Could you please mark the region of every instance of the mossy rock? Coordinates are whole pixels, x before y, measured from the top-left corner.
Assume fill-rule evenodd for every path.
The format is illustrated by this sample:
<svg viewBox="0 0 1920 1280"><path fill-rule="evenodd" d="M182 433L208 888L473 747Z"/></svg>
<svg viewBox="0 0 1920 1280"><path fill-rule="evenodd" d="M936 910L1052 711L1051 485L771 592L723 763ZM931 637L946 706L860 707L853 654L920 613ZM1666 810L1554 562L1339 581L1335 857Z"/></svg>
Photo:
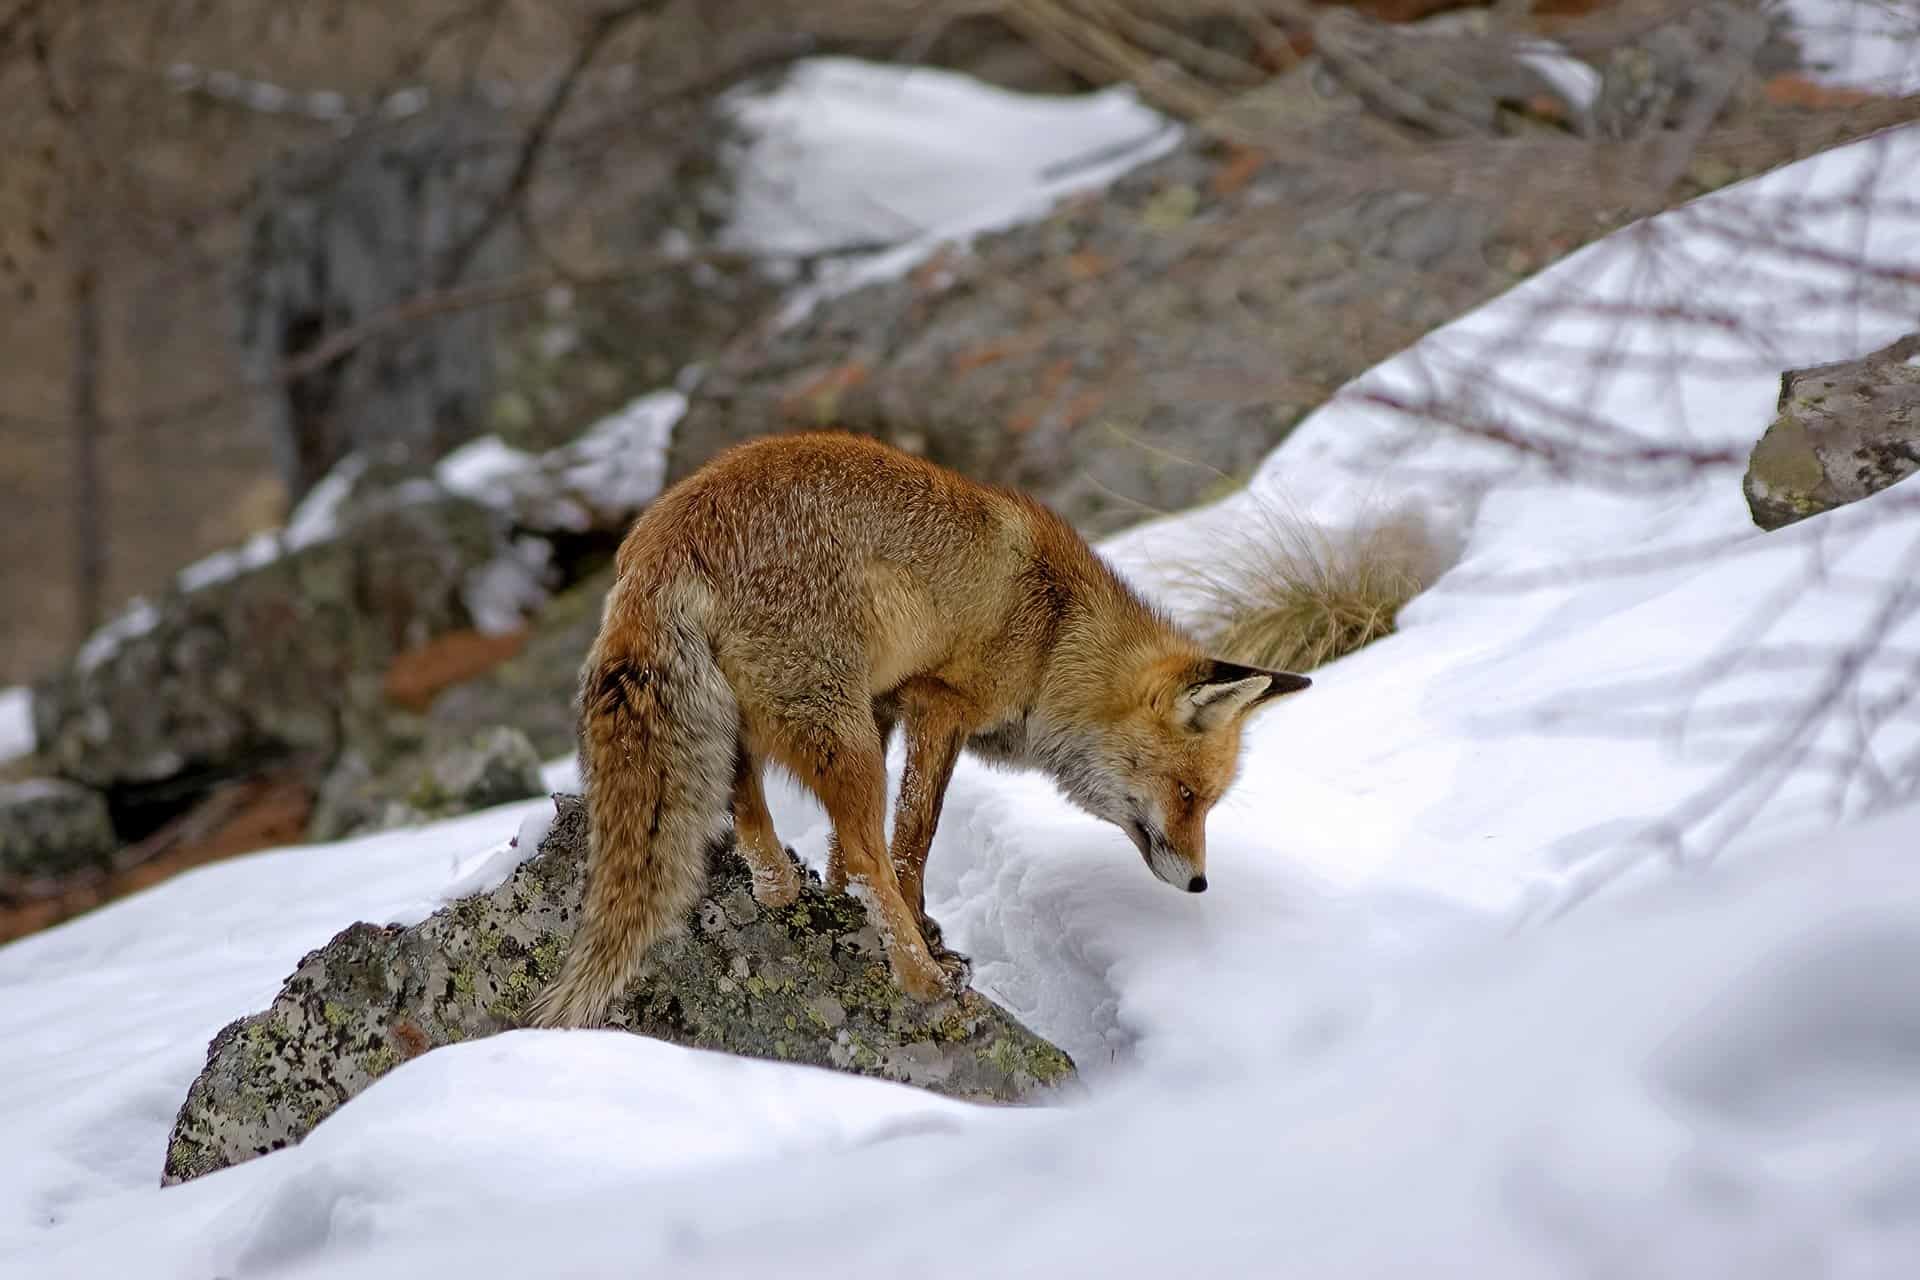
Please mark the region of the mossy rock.
<svg viewBox="0 0 1920 1280"><path fill-rule="evenodd" d="M555 822L540 848L496 890L459 899L414 927L354 924L304 959L267 1010L232 1022L212 1040L206 1065L189 1090L168 1144L162 1183L178 1183L297 1142L331 1113L397 1064L432 1048L514 1028L531 1000L556 975L571 939L584 879L585 814L579 797L561 796ZM858 903L810 882L794 906L772 911L753 901L747 867L732 851L715 851L708 888L682 937L657 946L643 975L613 1010L607 1025L685 1045L835 1068L910 1084L962 1099L1007 1103L1039 1100L1075 1076L1071 1059L975 991L920 1007L895 988L878 938Z"/></svg>
<svg viewBox="0 0 1920 1280"><path fill-rule="evenodd" d="M1775 529L1880 492L1920 470L1920 364L1920 334L1914 334L1863 358L1783 372L1776 416L1754 448L1742 486L1754 520L1762 529Z"/></svg>

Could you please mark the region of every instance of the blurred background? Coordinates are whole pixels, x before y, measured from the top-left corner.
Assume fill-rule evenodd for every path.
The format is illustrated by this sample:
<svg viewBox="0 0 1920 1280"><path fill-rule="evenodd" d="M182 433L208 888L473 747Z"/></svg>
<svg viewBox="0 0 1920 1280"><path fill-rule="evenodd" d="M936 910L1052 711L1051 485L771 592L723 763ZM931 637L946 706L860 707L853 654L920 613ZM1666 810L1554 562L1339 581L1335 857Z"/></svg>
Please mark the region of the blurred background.
<svg viewBox="0 0 1920 1280"><path fill-rule="evenodd" d="M2 0L0 16L0 498L8 515L0 573L0 658L9 778L40 780L16 806L0 884L0 940L200 861L305 835L333 836L526 790L529 765L569 750L572 673L592 633L611 547L652 493L727 445L764 432L831 424L877 435L982 478L1029 487L1097 536L1234 491L1301 418L1377 362L1607 231L1721 186L1915 117L1916 103L1888 89L1913 40L1910 6L1857 4L1844 12L1754 0L1384 0L1347 4L1268 0L648 0L320 0ZM1426 570L1389 549L1385 579L1318 581L1319 599L1346 591L1303 666L1379 635ZM1280 661L1294 637L1251 629L1244 580L1219 585L1218 630L1244 653Z"/></svg>

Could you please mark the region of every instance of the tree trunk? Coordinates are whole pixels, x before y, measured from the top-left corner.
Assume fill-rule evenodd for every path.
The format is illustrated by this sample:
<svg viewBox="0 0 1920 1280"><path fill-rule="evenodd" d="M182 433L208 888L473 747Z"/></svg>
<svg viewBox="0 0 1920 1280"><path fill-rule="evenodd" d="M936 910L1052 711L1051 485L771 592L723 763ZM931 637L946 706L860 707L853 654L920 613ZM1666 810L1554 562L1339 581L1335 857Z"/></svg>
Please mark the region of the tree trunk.
<svg viewBox="0 0 1920 1280"><path fill-rule="evenodd" d="M81 244L71 282L70 406L74 617L77 635L83 640L100 622L106 565L105 516L103 508L99 445L103 433L99 394L102 322L97 265L91 244Z"/></svg>

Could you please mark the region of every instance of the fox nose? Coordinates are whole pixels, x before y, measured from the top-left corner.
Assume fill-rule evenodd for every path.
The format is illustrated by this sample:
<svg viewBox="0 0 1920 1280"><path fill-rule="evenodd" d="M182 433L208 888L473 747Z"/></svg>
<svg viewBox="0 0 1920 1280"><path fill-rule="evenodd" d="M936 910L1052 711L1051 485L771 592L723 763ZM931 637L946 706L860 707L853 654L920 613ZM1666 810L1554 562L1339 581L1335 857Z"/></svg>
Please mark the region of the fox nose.
<svg viewBox="0 0 1920 1280"><path fill-rule="evenodd" d="M1200 893L1206 890L1208 882L1204 875L1196 875L1188 882L1187 891L1191 893Z"/></svg>

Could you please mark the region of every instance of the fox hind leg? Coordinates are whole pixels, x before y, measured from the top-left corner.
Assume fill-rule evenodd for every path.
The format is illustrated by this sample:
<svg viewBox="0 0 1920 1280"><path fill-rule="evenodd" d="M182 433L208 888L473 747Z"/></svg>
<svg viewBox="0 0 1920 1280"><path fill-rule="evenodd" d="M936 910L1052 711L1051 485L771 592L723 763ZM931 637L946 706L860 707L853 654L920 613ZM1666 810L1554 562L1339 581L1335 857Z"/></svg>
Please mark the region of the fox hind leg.
<svg viewBox="0 0 1920 1280"><path fill-rule="evenodd" d="M795 726L781 752L780 761L818 795L833 826L839 866L848 891L861 899L881 936L896 983L915 1000L933 1001L947 992L950 979L928 951L915 914L903 899L884 838L885 772L876 725L865 707L840 730Z"/></svg>
<svg viewBox="0 0 1920 1280"><path fill-rule="evenodd" d="M732 810L736 846L751 870L753 896L763 906L778 908L790 905L798 898L803 887L799 871L777 836L766 803L762 780L765 762L751 751L743 738L737 752L732 797Z"/></svg>

